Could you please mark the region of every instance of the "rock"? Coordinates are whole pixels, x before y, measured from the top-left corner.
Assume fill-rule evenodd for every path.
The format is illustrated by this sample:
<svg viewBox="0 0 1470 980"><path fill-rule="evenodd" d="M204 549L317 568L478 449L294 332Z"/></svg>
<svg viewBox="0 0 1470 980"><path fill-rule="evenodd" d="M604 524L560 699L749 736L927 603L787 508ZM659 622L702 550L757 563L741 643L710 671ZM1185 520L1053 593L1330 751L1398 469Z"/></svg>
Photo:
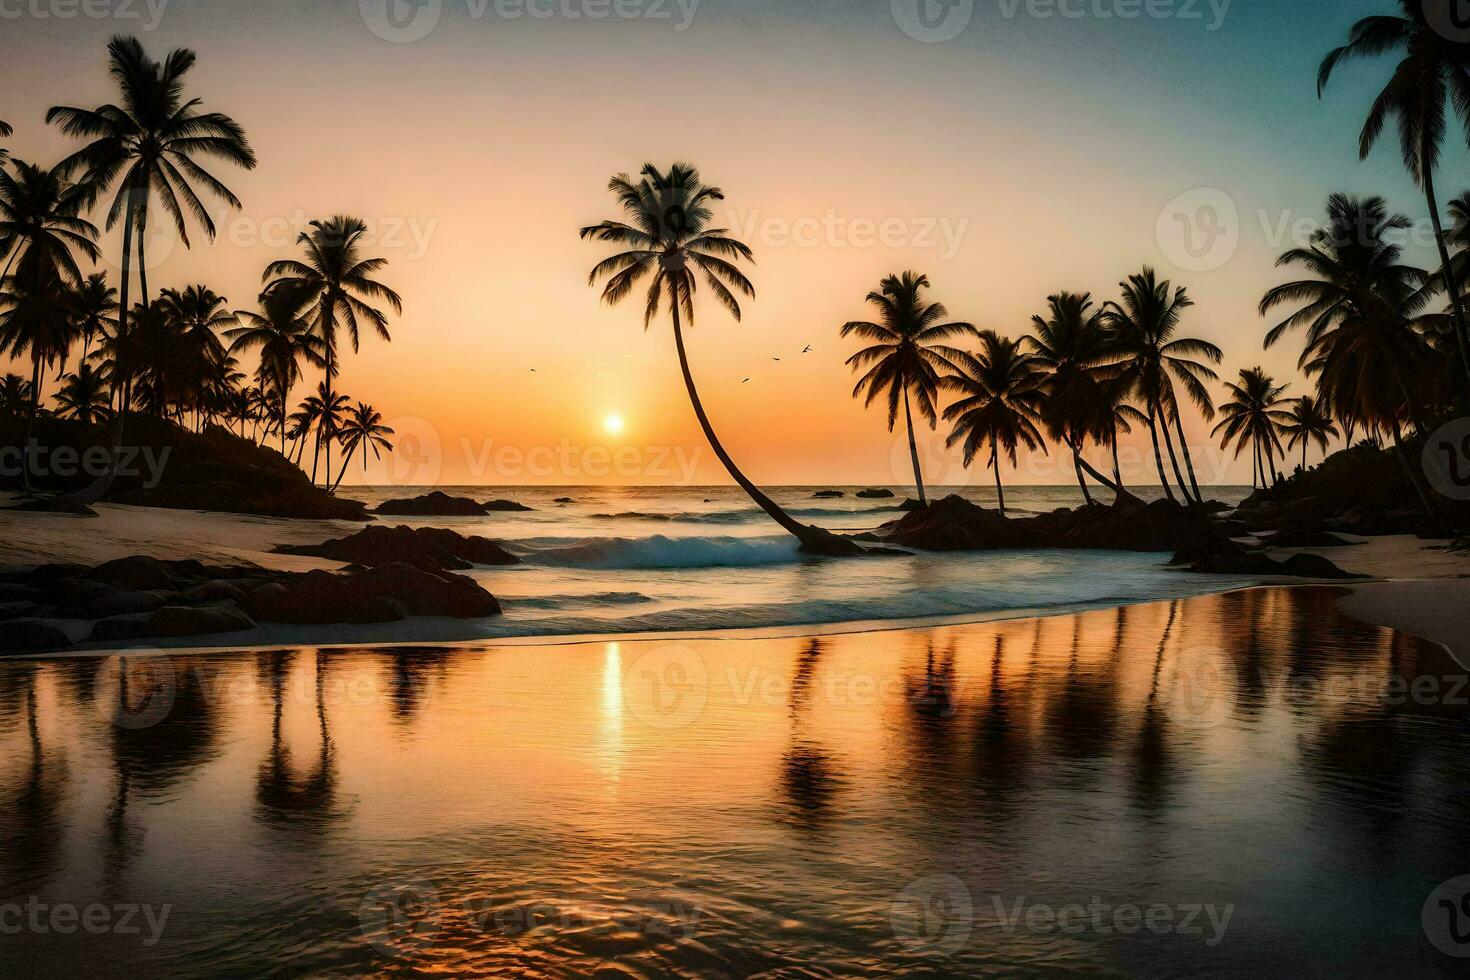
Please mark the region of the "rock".
<svg viewBox="0 0 1470 980"><path fill-rule="evenodd" d="M1282 564L1286 574L1301 577L1323 579L1335 579L1344 580L1365 578L1365 576L1346 572L1325 557L1309 554L1298 554L1286 559Z"/></svg>
<svg viewBox="0 0 1470 980"><path fill-rule="evenodd" d="M503 500L498 500L488 501L483 505L486 511L491 512L531 512L533 508L513 501Z"/></svg>
<svg viewBox="0 0 1470 980"><path fill-rule="evenodd" d="M44 593L39 602L52 607L59 618L92 620L150 612L162 607L172 592L168 590L146 591L125 590L106 583L83 578L59 581Z"/></svg>
<svg viewBox="0 0 1470 980"><path fill-rule="evenodd" d="M824 490L813 493L813 499L836 499L845 497L845 492L834 490Z"/></svg>
<svg viewBox="0 0 1470 980"><path fill-rule="evenodd" d="M556 498L554 502L558 504L573 504L577 501L570 497L559 497L561 498Z"/></svg>
<svg viewBox="0 0 1470 980"><path fill-rule="evenodd" d="M204 603L219 602L241 602L245 599L246 591L240 586L225 580L209 581L190 588L182 592L182 597L191 601Z"/></svg>
<svg viewBox="0 0 1470 980"><path fill-rule="evenodd" d="M439 490L414 498L389 500L380 505L373 513L381 515L404 516L483 516L488 513L486 506L470 498L450 496Z"/></svg>
<svg viewBox="0 0 1470 980"><path fill-rule="evenodd" d="M89 638L89 642L128 642L148 636L147 616L121 616L98 621L94 624Z"/></svg>
<svg viewBox="0 0 1470 980"><path fill-rule="evenodd" d="M0 651L11 652L52 650L72 646L72 641L69 635L58 627L36 619L26 620L22 619L9 621L0 632Z"/></svg>
<svg viewBox="0 0 1470 980"><path fill-rule="evenodd" d="M181 606L166 606L157 610L148 617L145 626L147 636L170 637L181 637L244 631L256 628L257 624L252 618L233 605L199 607Z"/></svg>
<svg viewBox="0 0 1470 980"><path fill-rule="evenodd" d="M85 573L86 579L132 590L170 590L175 588L175 582L166 565L157 559L141 556L134 556L107 562Z"/></svg>
<svg viewBox="0 0 1470 980"><path fill-rule="evenodd" d="M875 488L873 489L867 489L857 492L856 497L863 499L890 499L896 496L893 491L885 488Z"/></svg>
<svg viewBox="0 0 1470 980"><path fill-rule="evenodd" d="M907 498L896 506L898 510L904 512L914 512L925 509L926 505L910 498Z"/></svg>
<svg viewBox="0 0 1470 980"><path fill-rule="evenodd" d="M801 544L798 550L802 553L830 557L865 557L869 552L851 539L814 526L805 526L800 538Z"/></svg>
<svg viewBox="0 0 1470 980"><path fill-rule="evenodd" d="M352 588L366 596L387 596L399 601L411 616L444 616L456 618L477 618L500 615L503 611L495 598L470 578L448 573L431 573L403 564L387 564L371 570L350 580Z"/></svg>
<svg viewBox="0 0 1470 980"><path fill-rule="evenodd" d="M0 603L0 622L6 622L18 619L24 619L37 618L44 611L33 602L22 601L18 602Z"/></svg>
<svg viewBox="0 0 1470 980"><path fill-rule="evenodd" d="M374 567L392 562L404 562L430 570L462 570L477 565L519 565L520 560L489 539L477 536L466 537L448 529L432 528L388 527L379 525L369 527L351 536L308 546L284 546L276 549L278 553L316 557Z"/></svg>
<svg viewBox="0 0 1470 980"><path fill-rule="evenodd" d="M32 600L40 594L39 590L29 585L14 583L0 583L0 604L13 603Z"/></svg>
<svg viewBox="0 0 1470 980"><path fill-rule="evenodd" d="M363 605L354 623L369 624L397 622L408 618L408 609L400 602L390 596L371 596Z"/></svg>
<svg viewBox="0 0 1470 980"><path fill-rule="evenodd" d="M932 551L1023 549L1045 546L1043 539L1022 522L1007 520L997 512L984 509L957 495L952 495L925 508L908 514L898 521L885 526L884 539L889 543Z"/></svg>
<svg viewBox="0 0 1470 980"><path fill-rule="evenodd" d="M1168 500L1160 500L1145 504L1134 502L1111 507L1098 506L1070 511L1064 510L1032 519L1029 523L1052 547L1093 550L1111 550L1145 552L1172 552L1187 548L1206 548L1223 537L1205 511L1188 509Z"/></svg>
<svg viewBox="0 0 1470 980"><path fill-rule="evenodd" d="M1209 500L1193 505L1195 508L1200 509L1207 513L1214 514L1227 512L1234 509L1229 505L1216 500Z"/></svg>
<svg viewBox="0 0 1470 980"><path fill-rule="evenodd" d="M404 563L389 563L356 575L341 575L323 571L310 572L259 588L248 595L245 608L262 621L298 624L324 624L372 621L364 617L383 614L389 608L380 603L370 606L370 600L379 597L391 598L401 605L406 615L476 618L498 615L502 612L494 597L471 579L449 573L429 571Z"/></svg>

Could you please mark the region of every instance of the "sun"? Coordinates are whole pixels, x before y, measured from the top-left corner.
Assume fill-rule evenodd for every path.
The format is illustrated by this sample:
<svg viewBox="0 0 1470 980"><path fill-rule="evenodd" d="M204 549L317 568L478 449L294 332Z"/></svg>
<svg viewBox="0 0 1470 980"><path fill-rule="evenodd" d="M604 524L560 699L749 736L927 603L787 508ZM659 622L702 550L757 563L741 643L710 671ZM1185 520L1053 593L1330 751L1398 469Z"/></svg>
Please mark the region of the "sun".
<svg viewBox="0 0 1470 980"><path fill-rule="evenodd" d="M610 414L604 419L603 424L604 429L611 435L620 435L624 432L625 426L625 421L621 414Z"/></svg>

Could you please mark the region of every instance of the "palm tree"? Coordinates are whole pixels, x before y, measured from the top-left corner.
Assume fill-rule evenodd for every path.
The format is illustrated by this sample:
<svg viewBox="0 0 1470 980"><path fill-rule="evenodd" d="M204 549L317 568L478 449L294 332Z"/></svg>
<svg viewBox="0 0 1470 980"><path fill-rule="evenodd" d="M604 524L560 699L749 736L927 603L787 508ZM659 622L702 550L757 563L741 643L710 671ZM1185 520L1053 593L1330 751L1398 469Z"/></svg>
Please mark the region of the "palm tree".
<svg viewBox="0 0 1470 980"><path fill-rule="evenodd" d="M1371 16L1358 21L1350 30L1348 43L1335 49L1324 58L1318 76L1319 99L1337 66L1345 60L1403 52L1403 57L1372 105L1360 137L1360 157L1366 160L1390 118L1397 120L1403 162L1417 185L1423 190L1435 233L1441 265L1441 278L1450 300L1450 314L1466 377L1470 381L1470 338L1466 331L1458 284L1452 270L1435 191L1434 178L1446 132L1446 117L1451 104L1462 125L1470 125L1470 60L1466 45L1445 35L1431 20L1431 14L1448 14L1452 0L1398 0L1403 14Z"/></svg>
<svg viewBox="0 0 1470 980"><path fill-rule="evenodd" d="M283 292L309 309L305 314L322 340L326 387L329 392L339 370L337 337L340 324L346 325L354 352L360 348L359 320L367 321L384 341L390 341L386 314L372 303L386 303L396 313L402 313L402 300L396 292L371 277L388 264L385 258L364 258L359 251L368 227L361 219L340 215L325 220L311 221L308 230L297 237L305 253L305 261L282 260L271 263L264 272L265 293ZM327 476L331 475L331 441L326 442Z"/></svg>
<svg viewBox="0 0 1470 980"><path fill-rule="evenodd" d="M261 391L270 393L276 400L273 407L280 432L282 455L286 452L286 426L289 392L302 376L301 361L317 367L325 367L324 341L313 332L313 324L305 314L305 302L287 288L261 294L259 301L259 313L244 311L236 312L243 325L224 331L232 352L260 347L260 356L256 379Z"/></svg>
<svg viewBox="0 0 1470 980"><path fill-rule="evenodd" d="M312 483L316 480L322 445L336 439L343 415L351 401L347 395L334 392L329 388L327 382L322 381L315 392L302 401L296 414L302 426L301 433L305 437L314 427L317 434L313 458ZM324 475L329 479L329 471Z"/></svg>
<svg viewBox="0 0 1470 980"><path fill-rule="evenodd" d="M239 326L239 317L228 309L227 300L205 285L192 285L182 290L164 289L157 303L178 339L177 360L180 371L179 384L181 396L188 401L179 408L193 406L196 410L206 406L210 389L219 389L228 355L221 338L222 334Z"/></svg>
<svg viewBox="0 0 1470 980"><path fill-rule="evenodd" d="M394 435L394 429L383 424L382 415L367 403L359 402L343 423L338 436L345 453L341 470L332 488L334 492L340 485L352 456L359 448L363 448L363 466L366 473L368 463L367 454L370 449L374 458L381 459L381 450L392 451L393 445L388 437Z"/></svg>
<svg viewBox="0 0 1470 980"><path fill-rule="evenodd" d="M1113 413L1113 401L1126 395L1126 386L1117 384L1112 341L1103 311L1094 309L1090 293L1063 292L1049 296L1047 314L1032 316L1033 335L1025 339L1033 354L1035 367L1045 374L1045 394L1042 416L1052 437L1067 446L1072 454L1076 476L1087 504L1094 503L1084 476L1084 469L1122 500L1128 496L1122 486L1116 461L1116 420ZM1110 481L1087 462L1081 453L1089 439L1114 445L1114 478Z"/></svg>
<svg viewBox="0 0 1470 980"><path fill-rule="evenodd" d="M966 322L943 323L949 314L941 303L925 303L922 293L930 284L927 276L910 271L884 278L878 291L869 292L866 300L878 308L881 322L853 321L842 326L841 337L853 335L872 344L850 357L846 363L855 370L867 370L853 390L853 397L865 395L865 408L880 396L886 396L889 432L893 432L901 403L920 505L928 505L913 427L911 400L917 402L920 416L933 428L937 422L935 403L942 372L955 370L960 351L943 343L965 334L978 335L976 328Z"/></svg>
<svg viewBox="0 0 1470 980"><path fill-rule="evenodd" d="M1310 443L1316 441L1325 455L1330 439L1337 437L1339 432L1330 415L1314 396L1303 396L1294 400L1289 411L1289 421L1281 425L1282 432L1289 436L1287 448L1294 448L1299 441L1302 447L1302 472L1307 470L1307 454Z"/></svg>
<svg viewBox="0 0 1470 980"><path fill-rule="evenodd" d="M1184 286L1174 290L1169 280L1159 281L1153 268L1146 267L1121 285L1123 300L1106 304L1107 318L1114 335L1114 343L1124 377L1130 379L1130 388L1145 402L1157 465L1167 496L1173 500L1159 450L1158 432L1161 428L1175 475L1186 504L1190 502L1190 488L1195 501L1202 502L1181 418L1180 408L1174 387L1176 380L1208 419L1214 413L1206 382L1219 380L1217 374L1197 357L1218 365L1224 356L1217 346L1198 339L1174 338L1185 310L1194 305ZM1187 488L1174 453L1168 426L1171 416L1177 428L1191 483Z"/></svg>
<svg viewBox="0 0 1470 980"><path fill-rule="evenodd" d="M1283 452L1279 436L1282 427L1291 420L1291 415L1280 407L1283 403L1281 397L1287 386L1278 384L1259 367L1240 371L1239 384L1226 382L1231 398L1220 406L1221 422L1214 427L1212 434L1221 436L1222 447L1229 449L1234 442L1236 458L1248 446L1252 447L1254 459L1253 481L1258 478L1262 487L1267 486L1267 468L1269 464L1273 482L1279 479L1274 463L1274 454Z"/></svg>
<svg viewBox="0 0 1470 980"><path fill-rule="evenodd" d="M1032 356L1021 352L1022 340L1010 340L988 330L980 333L980 350L973 355L957 350L952 356L958 373L942 377L941 386L961 396L942 413L945 421L955 423L946 445L963 442L964 462L967 468L987 440L990 448L988 465L994 470L1001 517L1007 516L1000 467L1000 451L1003 447L1013 466L1017 463L1020 445L1031 451L1045 447L1039 425L1044 398L1042 377Z"/></svg>
<svg viewBox="0 0 1470 980"><path fill-rule="evenodd" d="M9 138L13 133L13 128L6 122L0 120L0 138ZM2 147L0 147L0 164L3 164L8 158L8 152Z"/></svg>
<svg viewBox="0 0 1470 980"><path fill-rule="evenodd" d="M683 319L694 322L694 297L700 282L738 322L742 313L736 293L753 297L755 288L732 260L754 261L750 248L728 236L728 230L712 227L710 203L725 198L720 189L703 184L697 169L677 162L664 173L648 162L636 183L626 173L612 177L608 186L622 208L625 220L609 220L580 229L581 239L612 243L626 248L596 264L589 277L589 284L608 276L601 298L611 306L621 301L646 277L650 280L644 308L645 330L667 301L671 314L674 338L687 393L708 443L734 480L763 511L810 550L854 554L858 547L818 528L804 526L790 517L739 470L717 437L702 404L690 370L683 337Z"/></svg>
<svg viewBox="0 0 1470 980"><path fill-rule="evenodd" d="M117 290L107 285L105 273L93 273L73 292L70 301L73 315L77 321L77 327L83 342L82 358L89 357L92 341L98 336L104 336L117 325L114 314L118 311Z"/></svg>
<svg viewBox="0 0 1470 980"><path fill-rule="evenodd" d="M67 375L55 397L60 417L73 418L88 425L107 417L109 400L106 380L92 365L82 362L74 373Z"/></svg>
<svg viewBox="0 0 1470 980"><path fill-rule="evenodd" d="M32 399L32 392L30 382L24 379L21 375L11 372L0 378L0 421L12 421L24 416L29 410Z"/></svg>

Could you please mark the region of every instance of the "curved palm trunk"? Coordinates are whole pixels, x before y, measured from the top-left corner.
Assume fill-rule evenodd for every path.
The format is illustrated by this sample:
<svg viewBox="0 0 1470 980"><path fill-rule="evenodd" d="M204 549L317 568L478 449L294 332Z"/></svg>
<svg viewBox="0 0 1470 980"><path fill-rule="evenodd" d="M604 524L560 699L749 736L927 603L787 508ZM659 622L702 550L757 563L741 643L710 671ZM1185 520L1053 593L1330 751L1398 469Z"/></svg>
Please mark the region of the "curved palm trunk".
<svg viewBox="0 0 1470 980"><path fill-rule="evenodd" d="M1185 432L1182 426L1182 419L1180 414L1176 412L1175 423L1180 442L1180 447L1196 502L1204 502L1199 488Z"/></svg>
<svg viewBox="0 0 1470 980"><path fill-rule="evenodd" d="M336 480L332 485L331 489L334 493L340 485L345 475L346 470L356 449L355 444L343 457L341 469Z"/></svg>
<svg viewBox="0 0 1470 980"><path fill-rule="evenodd" d="M1153 449L1156 461L1156 466L1160 480L1168 500L1177 503L1174 493L1165 473L1162 454L1158 436L1158 430L1155 418L1154 406L1150 403L1149 410L1149 423Z"/></svg>
<svg viewBox="0 0 1470 980"><path fill-rule="evenodd" d="M1074 470L1083 494L1086 506L1091 507L1096 504L1086 483L1083 472L1080 459L1080 453L1074 451L1073 455L1074 463Z"/></svg>
<svg viewBox="0 0 1470 980"><path fill-rule="evenodd" d="M1164 443L1178 487L1186 505L1193 502L1185 481L1172 443L1167 416L1161 406L1159 412L1161 423L1160 427L1164 438Z"/></svg>
<svg viewBox="0 0 1470 980"><path fill-rule="evenodd" d="M909 394L907 384L904 388L904 407L909 445L919 503L923 506L927 506L927 499L923 482L919 458L911 415Z"/></svg>
<svg viewBox="0 0 1470 980"><path fill-rule="evenodd" d="M992 436L992 443L991 464L995 474L999 511L1002 517L1006 517L1006 509L1004 491L1000 472L996 440Z"/></svg>
<svg viewBox="0 0 1470 980"><path fill-rule="evenodd" d="M1113 477L1118 489L1123 489L1124 485L1119 460L1119 449L1117 425L1114 422L1111 427L1111 451L1113 466Z"/></svg>
<svg viewBox="0 0 1470 980"><path fill-rule="evenodd" d="M676 285L671 291L671 308L675 341L681 369L691 403L707 441L732 478L770 518L800 541L804 548L826 554L858 555L864 553L862 549L852 542L821 529L800 524L788 515L741 472L719 441L705 412L692 375L682 334L678 289Z"/></svg>
<svg viewBox="0 0 1470 980"><path fill-rule="evenodd" d="M1467 334L1458 284L1452 272L1449 253L1445 240L1437 202L1432 168L1424 167L1424 189L1441 262L1442 275L1451 304L1451 315L1463 368L1470 382L1470 338Z"/></svg>

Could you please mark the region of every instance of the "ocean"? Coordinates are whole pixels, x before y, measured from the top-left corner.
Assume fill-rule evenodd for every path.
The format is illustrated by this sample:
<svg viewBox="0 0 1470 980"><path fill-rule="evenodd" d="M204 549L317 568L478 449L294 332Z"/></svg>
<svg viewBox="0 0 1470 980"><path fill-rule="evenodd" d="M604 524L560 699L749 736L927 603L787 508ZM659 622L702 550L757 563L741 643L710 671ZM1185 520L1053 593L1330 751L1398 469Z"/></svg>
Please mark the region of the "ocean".
<svg viewBox="0 0 1470 980"><path fill-rule="evenodd" d="M374 506L390 498L413 497L434 489L479 500L508 499L533 509L471 518L383 518L386 523L442 527L495 540L525 560L523 565L469 572L502 601L506 616L487 625L486 637L564 636L821 626L917 621L952 622L1185 597L1250 583L1249 579L1192 576L1165 567L1170 555L1111 552L1027 551L837 561L809 558L735 487L480 487L351 487L340 492ZM892 499L857 498L862 487L774 488L767 492L797 519L837 531L868 531L901 516L898 506L913 487L894 486ZM1012 516L1041 513L1082 503L1076 486L1007 487L1007 505ZM994 488L968 487L932 489L932 499L955 492L983 506L995 507ZM1249 495L1249 487L1219 487L1207 495L1233 505ZM1160 488L1132 488L1144 500L1161 495ZM835 500L815 496L828 488L845 493Z"/></svg>

